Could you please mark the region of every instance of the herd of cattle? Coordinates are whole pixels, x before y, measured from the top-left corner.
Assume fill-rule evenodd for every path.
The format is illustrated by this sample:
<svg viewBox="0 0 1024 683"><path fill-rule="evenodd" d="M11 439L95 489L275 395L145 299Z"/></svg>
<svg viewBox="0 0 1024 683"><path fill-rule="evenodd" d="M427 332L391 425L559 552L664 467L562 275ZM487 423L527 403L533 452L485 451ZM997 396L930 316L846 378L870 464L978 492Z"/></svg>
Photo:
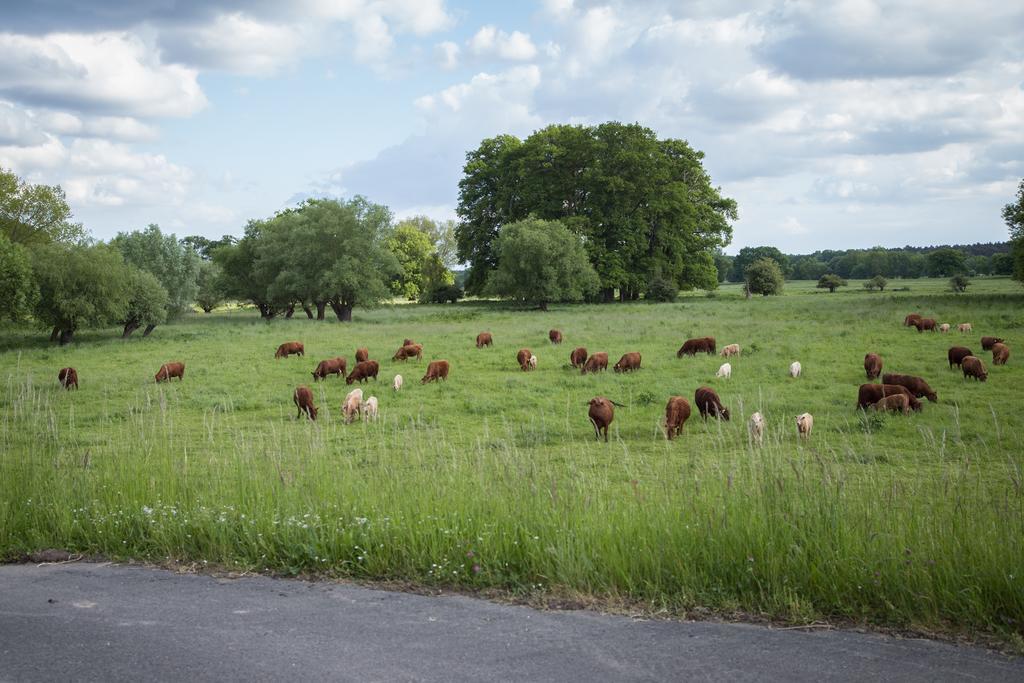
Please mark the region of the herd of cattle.
<svg viewBox="0 0 1024 683"><path fill-rule="evenodd" d="M878 353L867 353L864 359L864 369L869 383L860 384L856 408L905 414L923 409L920 397L937 403L937 395L923 378L897 373L882 373L883 361ZM347 385L377 380L381 364L370 359L368 348L358 348L355 353L356 363L349 373L347 358L339 357L320 361L312 372L313 381L325 380L331 375L344 377ZM342 413L347 424L360 417L366 420L378 418L379 402L375 395L364 399L363 390L357 387L348 393L342 405ZM988 376L984 363L969 347L952 346L947 353L949 368L960 367L964 377L984 382ZM589 400L588 417L597 438L608 441L608 429L614 418L614 406L623 406L602 395ZM665 409L664 432L669 441L680 434L691 413L691 405L684 396L670 396ZM712 417L728 421L731 415L713 388L702 386L695 391L694 401L702 418ZM576 347L569 356L571 366L584 374L607 370L609 360L606 352L589 353L585 347ZM716 341L713 336L688 339L677 351L677 358L716 353ZM305 414L309 420L316 420L318 411L308 386L298 386L292 395L298 418ZM1005 365L1011 351L1002 338L986 336L980 339L982 350L991 351L993 365ZM918 330L947 333L951 330L951 324L936 324L936 320L913 313L905 317L904 325ZM391 359L395 361L422 360L423 345L406 338ZM430 361L421 384L447 379L451 367L448 360ZM156 382L184 379L185 365L181 362L169 362L162 365L154 377ZM751 442L761 445L766 427L765 417L756 411L747 422ZM628 352L612 367L616 373L639 371L642 360L640 352ZM529 348L521 348L515 356L521 371L528 372L537 369L537 357ZM294 341L281 344L275 352L275 359L305 355L303 343ZM64 367L58 373L59 384L66 389L78 388L78 373L74 367ZM809 438L813 427L813 415L804 413L795 418L798 437ZM493 347L494 341L491 332L481 332L476 339L476 348ZM723 347L720 354L723 358L740 357L741 347L734 343ZM729 379L732 371L731 363L724 362L715 377ZM802 375L802 364L795 360L789 367L789 375L795 379ZM548 332L551 344L562 344L563 334L555 329ZM973 333L972 323L960 323L956 329L962 334ZM402 375L396 374L392 383L393 390L400 391L404 383Z"/></svg>

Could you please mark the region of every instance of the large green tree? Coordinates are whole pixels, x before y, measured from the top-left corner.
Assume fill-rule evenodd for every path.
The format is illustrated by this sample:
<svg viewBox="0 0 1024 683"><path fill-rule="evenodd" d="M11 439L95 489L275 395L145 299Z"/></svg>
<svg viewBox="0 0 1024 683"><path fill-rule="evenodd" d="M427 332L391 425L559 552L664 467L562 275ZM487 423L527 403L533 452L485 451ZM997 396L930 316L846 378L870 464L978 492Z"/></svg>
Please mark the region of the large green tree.
<svg viewBox="0 0 1024 683"><path fill-rule="evenodd" d="M22 245L13 242L0 232L0 307L0 317L5 317L13 321L21 321L28 317L38 296L38 289L33 274L29 250Z"/></svg>
<svg viewBox="0 0 1024 683"><path fill-rule="evenodd" d="M580 301L599 287L598 276L590 264L580 239L559 222L536 219L528 219L503 226L495 246L499 266L489 275L488 291L495 295L534 305L543 310L553 301Z"/></svg>
<svg viewBox="0 0 1024 683"><path fill-rule="evenodd" d="M123 319L119 321L123 326L122 338L127 338L141 326L146 325L145 337L158 325L166 321L168 314L169 297L167 291L153 274L133 266L129 266L127 280L127 301Z"/></svg>
<svg viewBox="0 0 1024 683"><path fill-rule="evenodd" d="M967 273L966 254L959 249L949 248L939 248L927 254L927 270L930 277L946 277Z"/></svg>
<svg viewBox="0 0 1024 683"><path fill-rule="evenodd" d="M223 302L224 296L221 287L220 267L211 260L203 260L200 264L197 279L197 287L196 302L205 313L209 313Z"/></svg>
<svg viewBox="0 0 1024 683"><path fill-rule="evenodd" d="M747 290L750 294L760 294L764 296L781 294L784 282L783 272L777 261L767 257L763 257L754 261L747 266L744 272L745 285Z"/></svg>
<svg viewBox="0 0 1024 683"><path fill-rule="evenodd" d="M771 259L777 263L784 277L790 277L790 263L788 257L775 247L767 246L760 246L756 247L743 247L733 261L733 281L744 281L746 270L753 262L765 258Z"/></svg>
<svg viewBox="0 0 1024 683"><path fill-rule="evenodd" d="M1024 178L1019 183L1015 200L1004 207L1002 211L1002 216L1009 229L1012 244L1013 270L1013 277L1019 281L1024 282Z"/></svg>
<svg viewBox="0 0 1024 683"><path fill-rule="evenodd" d="M424 290L423 271L425 263L435 253L435 245L428 233L413 223L404 221L399 223L385 239L384 245L397 259L400 266L400 271L391 282L391 288L394 294L413 300L417 299Z"/></svg>
<svg viewBox="0 0 1024 683"><path fill-rule="evenodd" d="M167 298L165 319L177 317L189 309L195 299L198 289L197 281L201 259L193 248L177 239L173 234L164 235L158 225L152 224L143 230L129 233L119 233L110 243L120 250L126 262L153 275L164 288ZM148 337L157 323L147 322L145 333ZM149 316L150 321L156 320L155 316Z"/></svg>
<svg viewBox="0 0 1024 683"><path fill-rule="evenodd" d="M828 273L821 276L816 286L817 288L828 289L830 293L834 293L837 288L849 285L846 280L835 274Z"/></svg>
<svg viewBox="0 0 1024 683"><path fill-rule="evenodd" d="M223 245L212 252L214 262L220 267L219 290L227 297L243 302L250 302L259 310L261 317L268 319L273 318L280 310L279 302L272 300L269 293L270 280L274 274L263 269L257 269L257 249L268 221L260 220L250 220L246 226L244 236L234 244Z"/></svg>
<svg viewBox="0 0 1024 683"><path fill-rule="evenodd" d="M86 232L80 223L73 222L72 213L61 187L28 183L10 171L0 167L0 231L12 242L29 245L53 242L77 242L86 238Z"/></svg>

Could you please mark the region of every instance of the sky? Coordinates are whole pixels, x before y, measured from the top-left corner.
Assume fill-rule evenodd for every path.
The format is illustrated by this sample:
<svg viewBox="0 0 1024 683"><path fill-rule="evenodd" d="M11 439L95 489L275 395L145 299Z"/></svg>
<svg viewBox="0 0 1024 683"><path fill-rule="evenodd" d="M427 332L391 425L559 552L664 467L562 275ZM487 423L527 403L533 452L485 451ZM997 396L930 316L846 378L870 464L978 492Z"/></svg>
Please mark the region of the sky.
<svg viewBox="0 0 1024 683"><path fill-rule="evenodd" d="M790 254L820 249L1003 241L1008 235L999 213L1024 175L1024 3L1001 0L803 1L524 0L515 2L430 0L41 0L4 4L0 12L0 164L32 182L62 185L77 219L101 240L154 223L180 236L241 234L247 220L266 217L307 197L362 195L389 206L397 217L454 218L464 155L487 137L507 133L523 137L551 123L640 122L664 137L682 138L703 152L713 182L740 205L729 254L744 246L771 244Z"/></svg>

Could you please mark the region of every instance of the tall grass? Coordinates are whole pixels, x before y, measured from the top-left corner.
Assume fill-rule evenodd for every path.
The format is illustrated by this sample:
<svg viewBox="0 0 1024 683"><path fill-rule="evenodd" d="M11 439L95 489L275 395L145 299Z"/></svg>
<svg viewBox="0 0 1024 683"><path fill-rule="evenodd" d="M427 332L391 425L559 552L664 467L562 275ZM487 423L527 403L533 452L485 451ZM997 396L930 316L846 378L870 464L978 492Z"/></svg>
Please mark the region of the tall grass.
<svg viewBox="0 0 1024 683"><path fill-rule="evenodd" d="M51 546L118 557L207 562L250 569L534 592L573 591L681 612L696 607L745 611L798 621L836 616L888 625L1020 635L1024 630L1024 432L1017 365L992 369L988 384L968 383L945 367L944 348L960 338L921 335L898 327L908 303L894 296L790 297L766 301L702 300L677 305L566 308L542 315L483 306L380 309L350 327L294 321L263 324L233 313L166 327L160 338L123 343L96 338L68 351L17 343L25 331L8 331L7 344L29 348L0 355L4 380L0 417L0 551L8 555ZM316 385L322 418L315 424L295 420L289 393L321 357L352 351L358 342L383 360L379 422L344 426L337 415L346 387L337 381ZM941 400L910 418L860 415L853 410L865 350L880 350L889 368L926 376ZM916 307L1013 339L1021 328L1019 295L970 298L934 294ZM657 427L668 394L691 395L698 384L714 385L735 415L728 424L691 419L679 441L666 442ZM563 366L577 340L593 350L643 351L645 368L634 375L581 376ZM730 381L713 379L720 358L674 359L682 338L701 331L745 346ZM425 365L386 360L404 335L424 343L429 356L453 361L448 384L420 386L417 381ZM621 400L609 444L594 442L584 403L598 393ZM182 358L188 362L185 382L157 386L150 379L161 361ZM757 409L770 423L763 447L750 446L744 422ZM64 363L79 367L81 392L60 392L52 376ZM274 362L276 342L304 338L310 357ZM806 409L815 414L815 432L807 444L796 439L793 417ZM542 365L535 373L519 373L513 357L520 345L533 348ZM497 349L476 350L471 339L483 328L496 333ZM568 343L554 348L544 340L553 325L564 330ZM405 375L408 387L396 396L385 384L396 371ZM791 381L784 372L794 358L804 363L805 377Z"/></svg>

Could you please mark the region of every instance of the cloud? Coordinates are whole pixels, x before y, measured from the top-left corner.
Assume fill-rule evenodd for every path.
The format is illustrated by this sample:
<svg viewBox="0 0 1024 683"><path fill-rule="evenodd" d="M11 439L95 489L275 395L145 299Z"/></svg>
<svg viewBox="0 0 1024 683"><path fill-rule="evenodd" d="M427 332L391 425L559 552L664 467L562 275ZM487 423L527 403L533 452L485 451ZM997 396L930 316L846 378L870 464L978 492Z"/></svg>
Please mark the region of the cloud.
<svg viewBox="0 0 1024 683"><path fill-rule="evenodd" d="M468 42L469 50L478 57L493 58L514 61L527 61L533 59L537 54L537 49L531 40L530 36L519 31L508 33L491 25L487 25L480 28Z"/></svg>
<svg viewBox="0 0 1024 683"><path fill-rule="evenodd" d="M460 48L456 43L449 41L444 41L435 46L435 50L438 57L438 62L442 69L449 70L453 69L458 66L459 60Z"/></svg>

